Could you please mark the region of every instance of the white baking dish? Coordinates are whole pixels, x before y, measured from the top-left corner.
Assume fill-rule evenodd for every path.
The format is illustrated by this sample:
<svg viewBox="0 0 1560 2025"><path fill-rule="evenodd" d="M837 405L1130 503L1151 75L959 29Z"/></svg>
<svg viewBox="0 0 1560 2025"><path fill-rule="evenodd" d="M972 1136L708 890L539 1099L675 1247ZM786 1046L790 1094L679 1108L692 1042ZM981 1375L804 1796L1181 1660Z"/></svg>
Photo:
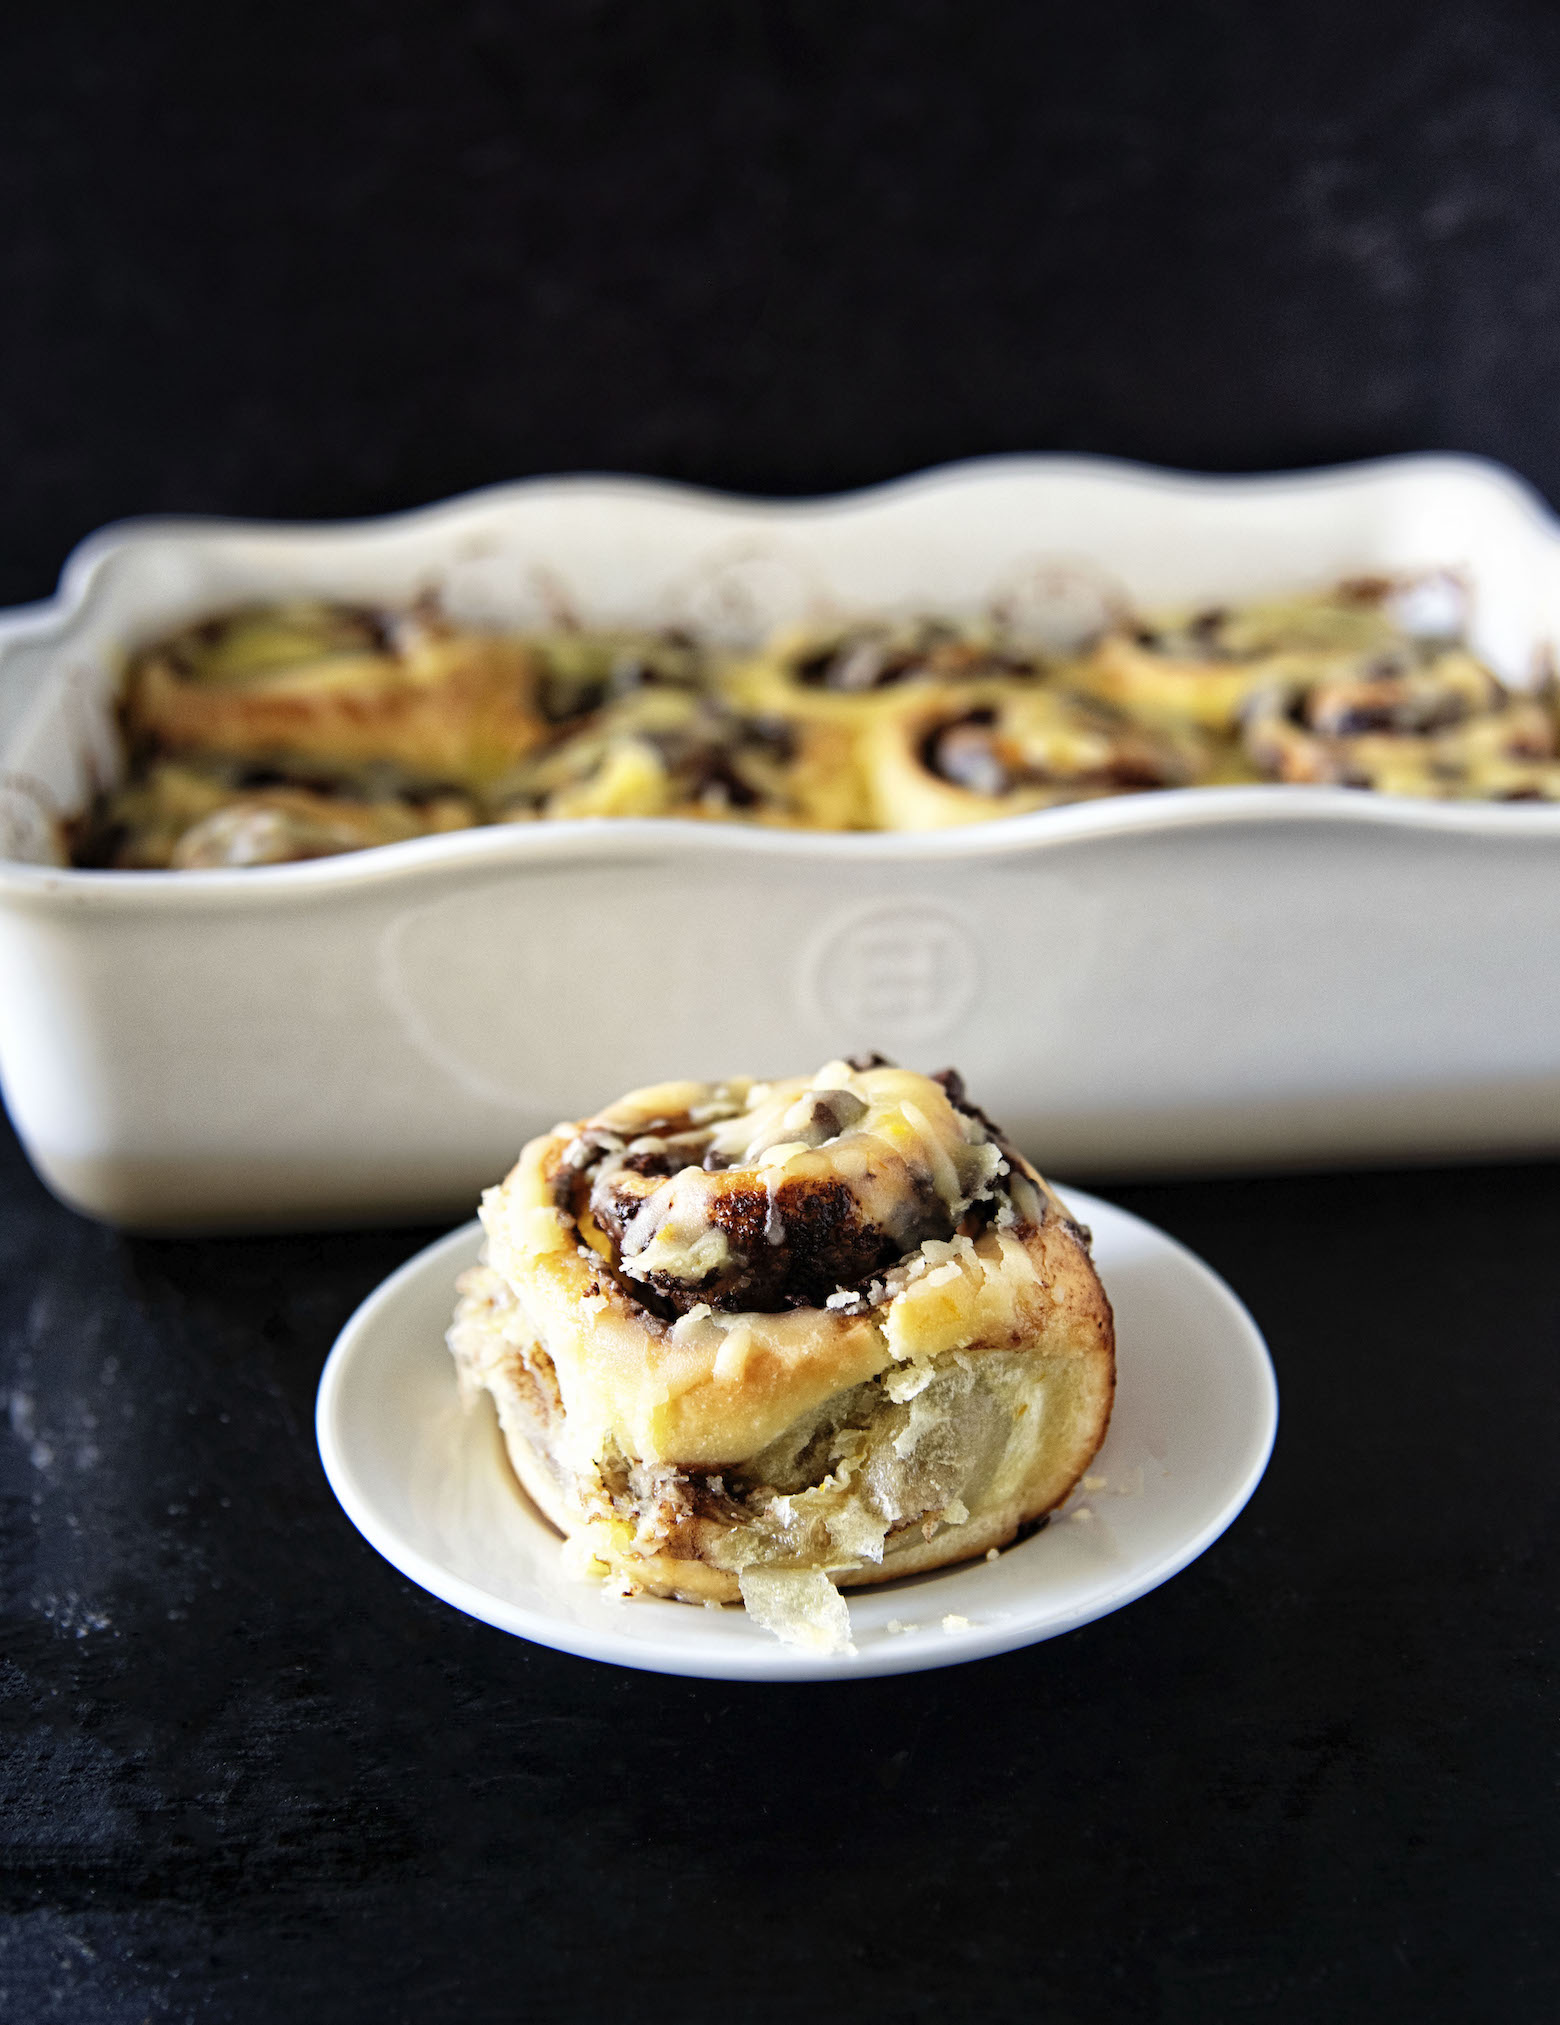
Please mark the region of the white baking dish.
<svg viewBox="0 0 1560 2025"><path fill-rule="evenodd" d="M1511 475L1468 459L1404 458L1331 472L1257 480L1188 478L1091 460L1003 459L964 465L840 500L771 506L616 479L524 482L385 521L322 528L151 521L105 531L76 552L55 601L0 619L0 1067L8 1108L39 1171L68 1202L116 1222L162 1227L454 1213L508 1164L523 1137L635 1084L673 1075L800 1071L838 1052L874 1046L924 1068L951 1062L1045 1168L1073 1174L1551 1150L1560 1145L1560 807L1416 805L1332 789L1226 788L1122 798L936 835L812 835L675 823L571 823L476 830L298 866L172 875L80 872L47 865L45 808L74 811L117 762L108 706L125 646L216 606L301 592L392 601L437 584L458 616L520 623L565 598L587 619L753 628L818 605L973 608L1006 589L1033 595L1058 557L1106 571L1140 603L1241 597L1371 572L1456 567L1475 588L1476 641L1505 676L1520 681L1560 629L1560 528Z"/></svg>

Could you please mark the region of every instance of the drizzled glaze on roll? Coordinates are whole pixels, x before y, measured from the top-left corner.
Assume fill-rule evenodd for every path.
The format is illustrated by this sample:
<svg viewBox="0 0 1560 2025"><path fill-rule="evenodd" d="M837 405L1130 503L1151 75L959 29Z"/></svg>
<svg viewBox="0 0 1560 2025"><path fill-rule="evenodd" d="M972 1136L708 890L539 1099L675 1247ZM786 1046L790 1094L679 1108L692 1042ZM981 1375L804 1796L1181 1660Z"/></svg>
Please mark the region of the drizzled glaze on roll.
<svg viewBox="0 0 1560 2025"><path fill-rule="evenodd" d="M768 1312L822 1306L841 1291L862 1284L928 1239L977 1234L996 1212L994 1183L1011 1168L977 1119L955 1111L943 1084L885 1065L859 1067L843 1062L828 1065L809 1083L724 1087L735 1114L695 1125L684 1116L644 1121L618 1108L593 1121L567 1151L565 1165L577 1171L567 1205L587 1232L602 1232L614 1270L645 1303L683 1315L700 1303L713 1310Z"/></svg>

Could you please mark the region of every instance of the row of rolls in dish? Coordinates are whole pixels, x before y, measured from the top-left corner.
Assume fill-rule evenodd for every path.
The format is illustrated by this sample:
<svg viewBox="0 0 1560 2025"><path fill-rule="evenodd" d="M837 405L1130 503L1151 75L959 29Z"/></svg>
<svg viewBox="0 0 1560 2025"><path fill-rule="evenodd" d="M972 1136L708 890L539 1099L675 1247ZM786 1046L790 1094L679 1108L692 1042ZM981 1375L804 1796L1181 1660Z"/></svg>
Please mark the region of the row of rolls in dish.
<svg viewBox="0 0 1560 2025"><path fill-rule="evenodd" d="M930 830L1112 795L1245 782L1316 783L1451 800L1560 800L1560 716L1552 679L1522 692L1508 688L1466 643L1464 601L1441 584L1367 578L1304 596L1146 617L1116 609L1084 635L1058 644L1004 614L871 616L785 629L756 652L724 652L681 631L634 632L565 624L521 634L455 623L428 597L398 611L317 602L248 607L219 614L143 648L130 657L118 700L127 770L70 829L62 848L75 864L122 869L192 869L301 860L485 824L587 817L679 817L826 830Z"/></svg>

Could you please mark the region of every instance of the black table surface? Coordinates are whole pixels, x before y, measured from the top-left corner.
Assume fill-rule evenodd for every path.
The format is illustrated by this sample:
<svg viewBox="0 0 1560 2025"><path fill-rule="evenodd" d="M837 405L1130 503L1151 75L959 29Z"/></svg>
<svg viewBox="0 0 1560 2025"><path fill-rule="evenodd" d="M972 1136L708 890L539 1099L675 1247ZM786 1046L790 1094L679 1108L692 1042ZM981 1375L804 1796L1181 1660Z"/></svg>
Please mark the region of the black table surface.
<svg viewBox="0 0 1560 2025"><path fill-rule="evenodd" d="M759 1687L662 1677L556 1655L466 1619L405 1581L357 1536L330 1496L313 1444L312 1396L334 1332L376 1281L435 1233L409 1230L181 1241L124 1237L57 1206L9 1141L0 1155L0 1323L12 1438L0 1448L6 1632L0 1686L4 1931L0 2015L21 2019L587 2017L670 2003L699 2016L791 2018L801 2009L900 2019L1554 2017L1560 1986L1554 1895L1554 1659L1559 1169L1545 1166L1144 1185L1108 1191L1200 1251L1247 1300L1273 1347L1283 1406L1271 1469L1234 1529L1170 1585L1090 1627L997 1660L900 1678Z"/></svg>

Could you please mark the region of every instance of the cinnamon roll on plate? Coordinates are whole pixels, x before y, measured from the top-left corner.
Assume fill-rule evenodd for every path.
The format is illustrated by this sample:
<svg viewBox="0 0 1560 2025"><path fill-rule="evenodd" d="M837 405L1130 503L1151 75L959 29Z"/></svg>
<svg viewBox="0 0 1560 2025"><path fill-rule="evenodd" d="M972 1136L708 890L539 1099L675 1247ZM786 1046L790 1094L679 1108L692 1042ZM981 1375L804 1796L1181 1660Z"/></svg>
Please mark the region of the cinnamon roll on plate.
<svg viewBox="0 0 1560 2025"><path fill-rule="evenodd" d="M1000 1548L1067 1498L1105 1438L1115 1384L1112 1311L1090 1260L1088 1233L947 1072L935 1079L864 1059L831 1062L810 1078L654 1085L530 1143L507 1180L484 1196L485 1262L464 1275L449 1341L466 1395L492 1394L516 1477L562 1533L575 1571L620 1589L719 1605L738 1601L779 1636L828 1651L848 1645L848 1617L837 1590L937 1568Z"/></svg>

